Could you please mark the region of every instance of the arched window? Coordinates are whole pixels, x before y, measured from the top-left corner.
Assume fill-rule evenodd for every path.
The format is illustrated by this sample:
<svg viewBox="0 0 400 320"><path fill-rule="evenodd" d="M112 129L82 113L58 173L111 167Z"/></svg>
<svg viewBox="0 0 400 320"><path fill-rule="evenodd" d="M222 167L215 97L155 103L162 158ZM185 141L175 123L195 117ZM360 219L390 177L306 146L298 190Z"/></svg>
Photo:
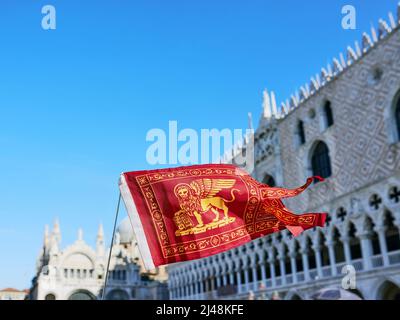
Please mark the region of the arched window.
<svg viewBox="0 0 400 320"><path fill-rule="evenodd" d="M95 300L96 298L92 293L86 290L79 290L75 292L69 297L69 300Z"/></svg>
<svg viewBox="0 0 400 320"><path fill-rule="evenodd" d="M295 253L296 267L296 271L298 272L302 272L303 270L303 266L302 255L300 250L301 250L299 243L296 240L295 243Z"/></svg>
<svg viewBox="0 0 400 320"><path fill-rule="evenodd" d="M213 284L214 286L213 278L210 277L208 280L208 291L213 291L214 289Z"/></svg>
<svg viewBox="0 0 400 320"><path fill-rule="evenodd" d="M280 265L279 261L278 254L277 250L274 248L273 247L274 264L275 272L275 276L277 277L281 276L281 272Z"/></svg>
<svg viewBox="0 0 400 320"><path fill-rule="evenodd" d="M304 125L303 121L299 120L297 126L297 133L299 145L301 145L305 144L306 140L305 136Z"/></svg>
<svg viewBox="0 0 400 320"><path fill-rule="evenodd" d="M307 255L308 259L309 269L315 269L316 267L316 261L315 252L312 247L312 240L308 237L307 236L306 243L306 250L308 253Z"/></svg>
<svg viewBox="0 0 400 320"><path fill-rule="evenodd" d="M345 256L343 243L342 243L340 238L340 234L337 228L334 228L333 231L334 250L335 255L335 259L336 263L340 263L345 261Z"/></svg>
<svg viewBox="0 0 400 320"><path fill-rule="evenodd" d="M115 289L111 291L106 295L107 300L129 300L129 296L127 292L121 289Z"/></svg>
<svg viewBox="0 0 400 320"><path fill-rule="evenodd" d="M393 217L391 212L390 211L386 211L384 215L384 225L386 229L385 234L386 243L387 249L389 252L394 251L396 251L400 249L400 238L399 231L397 227L394 223L394 217Z"/></svg>
<svg viewBox="0 0 400 320"><path fill-rule="evenodd" d="M379 299L384 300L400 300L400 287L398 286L394 283L389 281L385 281L380 287L380 295Z"/></svg>
<svg viewBox="0 0 400 320"><path fill-rule="evenodd" d="M45 296L45 300L56 300L56 298L54 294L48 294Z"/></svg>
<svg viewBox="0 0 400 320"><path fill-rule="evenodd" d="M395 116L397 132L397 139L400 140L400 92L397 96L397 101L395 103Z"/></svg>
<svg viewBox="0 0 400 320"><path fill-rule="evenodd" d="M256 270L257 280L261 280L262 278L262 271L263 265L262 265L260 260L257 254L256 256L256 260L257 258L256 265Z"/></svg>
<svg viewBox="0 0 400 320"><path fill-rule="evenodd" d="M274 178L270 175L267 174L264 178L262 182L264 184L266 184L271 187L275 187L276 185Z"/></svg>
<svg viewBox="0 0 400 320"><path fill-rule="evenodd" d="M331 176L331 166L329 154L329 150L327 146L324 142L320 141L321 142L318 142L313 151L311 159L311 164L313 175L322 176L320 177L326 178L330 176Z"/></svg>
<svg viewBox="0 0 400 320"><path fill-rule="evenodd" d="M331 106L331 102L330 101L326 101L324 105L323 110L325 118L325 122L326 126L325 127L327 128L333 125L334 123L333 115Z"/></svg>
<svg viewBox="0 0 400 320"><path fill-rule="evenodd" d="M284 258L285 270L285 274L292 274L291 262L290 255L287 245L284 245Z"/></svg>
<svg viewBox="0 0 400 320"><path fill-rule="evenodd" d="M330 264L329 254L329 250L326 244L326 240L325 236L321 233L319 233L319 244L320 248L321 262L322 266L325 266Z"/></svg>
<svg viewBox="0 0 400 320"><path fill-rule="evenodd" d="M379 237L377 233L376 233L374 229L375 225L372 220L369 216L367 216L364 222L364 231L368 232L369 236L370 234L370 239L372 246L372 251L373 255L376 255L381 254L379 239Z"/></svg>
<svg viewBox="0 0 400 320"><path fill-rule="evenodd" d="M256 279L253 279L253 273L250 267L249 269L248 267L247 272L248 276L248 280L250 283L254 281L256 281ZM247 266L250 266L250 262L248 260Z"/></svg>
<svg viewBox="0 0 400 320"><path fill-rule="evenodd" d="M350 250L351 258L352 260L359 259L362 257L361 247L359 238L356 235L356 229L354 224L352 223L350 223L348 231L349 238L350 238L349 242L350 246Z"/></svg>

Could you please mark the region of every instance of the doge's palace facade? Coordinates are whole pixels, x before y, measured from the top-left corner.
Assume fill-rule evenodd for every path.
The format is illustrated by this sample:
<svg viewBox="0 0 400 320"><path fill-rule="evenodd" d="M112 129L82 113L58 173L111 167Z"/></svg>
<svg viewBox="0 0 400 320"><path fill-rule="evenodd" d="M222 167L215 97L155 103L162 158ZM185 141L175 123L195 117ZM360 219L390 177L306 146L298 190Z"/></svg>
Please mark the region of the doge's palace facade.
<svg viewBox="0 0 400 320"><path fill-rule="evenodd" d="M380 19L378 26L363 34L361 41L348 47L345 54L341 54L278 108L274 93L264 92L263 113L254 136L255 169L252 176L264 183L292 188L303 184L306 178L316 174L325 177L325 181L316 183L308 190L296 198L284 200L286 205L298 212L329 212L326 227L307 231L295 239L286 231L261 238L238 248L208 258L169 266L169 294L171 299L245 299L251 296L269 298L274 293L285 299L309 299L320 289L340 286L348 265L356 271L356 289L351 290L364 299L400 299L400 47L400 6L395 14L389 13L387 19Z"/></svg>

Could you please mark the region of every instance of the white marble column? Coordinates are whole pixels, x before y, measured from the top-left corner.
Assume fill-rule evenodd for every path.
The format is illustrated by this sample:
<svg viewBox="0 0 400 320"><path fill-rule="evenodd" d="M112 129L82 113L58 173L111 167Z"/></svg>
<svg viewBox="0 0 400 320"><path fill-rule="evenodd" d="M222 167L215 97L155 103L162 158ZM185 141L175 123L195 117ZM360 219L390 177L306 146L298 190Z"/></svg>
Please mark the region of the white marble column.
<svg viewBox="0 0 400 320"><path fill-rule="evenodd" d="M193 290L192 283L189 283L188 286L188 290L189 288L188 293L188 294L190 298L193 294Z"/></svg>
<svg viewBox="0 0 400 320"><path fill-rule="evenodd" d="M305 281L309 281L310 279L309 261L308 260L308 251L309 250L305 249L301 251L302 257L303 266L304 272L304 277Z"/></svg>
<svg viewBox="0 0 400 320"><path fill-rule="evenodd" d="M323 277L322 268L321 250L321 246L314 246L313 249L315 253L316 263L318 277L321 278Z"/></svg>
<svg viewBox="0 0 400 320"><path fill-rule="evenodd" d="M187 298L189 295L189 289L187 283L184 287L184 293L183 298Z"/></svg>
<svg viewBox="0 0 400 320"><path fill-rule="evenodd" d="M258 283L257 270L257 266L256 264L252 264L251 268L252 268L253 287L253 291L256 292L258 289Z"/></svg>
<svg viewBox="0 0 400 320"><path fill-rule="evenodd" d="M270 267L271 277L271 281L272 287L276 287L276 279L275 264L273 259L269 260L268 260Z"/></svg>
<svg viewBox="0 0 400 320"><path fill-rule="evenodd" d="M280 256L279 258L278 256L280 266L281 276L282 281L282 285L285 285L287 283L286 278L286 274L285 265L284 256Z"/></svg>
<svg viewBox="0 0 400 320"><path fill-rule="evenodd" d="M236 271L236 275L237 283L238 293L241 293L242 289L241 277L241 273L240 269Z"/></svg>
<svg viewBox="0 0 400 320"><path fill-rule="evenodd" d="M384 266L388 266L389 264L389 259L388 255L386 239L385 235L386 227L382 226L378 226L380 227L375 227L375 231L377 232L379 240L380 249L383 260L383 264Z"/></svg>
<svg viewBox="0 0 400 320"><path fill-rule="evenodd" d="M297 283L298 282L297 275L296 256L296 252L291 252L290 255L291 266L292 272L293 283Z"/></svg>
<svg viewBox="0 0 400 320"><path fill-rule="evenodd" d="M193 291L192 295L194 298L198 298L197 297L199 290L199 286L198 282L193 282L192 287L192 293Z"/></svg>
<svg viewBox="0 0 400 320"><path fill-rule="evenodd" d="M204 285L205 292L207 292L211 291L211 289L209 285L209 278L206 278L205 281L205 287Z"/></svg>
<svg viewBox="0 0 400 320"><path fill-rule="evenodd" d="M244 270L245 282L245 290L248 291L249 291L250 287L249 289L249 276L248 271L249 273L249 267L247 266L246 265Z"/></svg>
<svg viewBox="0 0 400 320"><path fill-rule="evenodd" d="M371 259L372 255L372 245L371 241L370 236L368 233L364 233L358 235L361 241L362 258L364 267L364 270L370 270L372 267L372 263Z"/></svg>
<svg viewBox="0 0 400 320"><path fill-rule="evenodd" d="M220 275L217 275L216 278L217 284L217 288L214 288L215 290L219 287L221 286L221 279Z"/></svg>
<svg viewBox="0 0 400 320"><path fill-rule="evenodd" d="M345 236L341 237L341 238L344 248L345 258L346 264L351 264L351 254L350 247L349 243L350 239L348 236Z"/></svg>
<svg viewBox="0 0 400 320"><path fill-rule="evenodd" d="M234 284L234 271L231 269L229 272L229 284L232 285Z"/></svg>
<svg viewBox="0 0 400 320"><path fill-rule="evenodd" d="M223 276L223 285L226 286L227 284L227 280L228 280L226 272Z"/></svg>
<svg viewBox="0 0 400 320"><path fill-rule="evenodd" d="M334 248L335 244L335 242L333 241L329 241L329 240L326 242L328 247L330 265L331 269L332 276L338 275L337 274L336 261Z"/></svg>
<svg viewBox="0 0 400 320"><path fill-rule="evenodd" d="M265 271L266 266L264 261L262 261L261 263L260 261L261 273L261 278L263 279L261 279L264 286L266 286L266 269Z"/></svg>

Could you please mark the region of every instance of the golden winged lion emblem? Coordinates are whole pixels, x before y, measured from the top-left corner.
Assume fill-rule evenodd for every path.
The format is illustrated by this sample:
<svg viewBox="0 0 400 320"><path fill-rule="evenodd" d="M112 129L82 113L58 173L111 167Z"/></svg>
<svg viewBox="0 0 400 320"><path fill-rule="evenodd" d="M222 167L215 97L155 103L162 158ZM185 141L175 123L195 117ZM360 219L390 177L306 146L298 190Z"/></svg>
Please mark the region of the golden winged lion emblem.
<svg viewBox="0 0 400 320"><path fill-rule="evenodd" d="M185 183L180 183L175 186L174 193L179 202L180 210L175 212L173 220L178 228L175 235L180 236L196 233L200 233L210 229L226 225L235 221L235 217L229 217L227 204L236 200L234 192L240 190L231 188L236 184L236 179L197 179L189 184ZM222 189L232 189L231 190L231 196L229 200L217 195ZM209 223L205 224L203 220L203 215L208 215L214 214L213 220ZM195 217L197 223L195 226L191 217Z"/></svg>

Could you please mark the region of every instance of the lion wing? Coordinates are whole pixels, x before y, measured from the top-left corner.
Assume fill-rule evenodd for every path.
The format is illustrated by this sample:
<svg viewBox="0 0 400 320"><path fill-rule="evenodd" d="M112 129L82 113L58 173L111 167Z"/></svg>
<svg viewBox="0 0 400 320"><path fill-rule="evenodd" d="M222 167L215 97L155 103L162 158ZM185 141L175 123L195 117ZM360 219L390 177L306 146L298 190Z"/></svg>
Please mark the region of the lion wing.
<svg viewBox="0 0 400 320"><path fill-rule="evenodd" d="M207 179L200 179L193 181L190 185L195 191L197 195L201 198L210 198L214 196L220 191L223 189L228 189L233 187L237 180L233 179L211 179L205 178Z"/></svg>

